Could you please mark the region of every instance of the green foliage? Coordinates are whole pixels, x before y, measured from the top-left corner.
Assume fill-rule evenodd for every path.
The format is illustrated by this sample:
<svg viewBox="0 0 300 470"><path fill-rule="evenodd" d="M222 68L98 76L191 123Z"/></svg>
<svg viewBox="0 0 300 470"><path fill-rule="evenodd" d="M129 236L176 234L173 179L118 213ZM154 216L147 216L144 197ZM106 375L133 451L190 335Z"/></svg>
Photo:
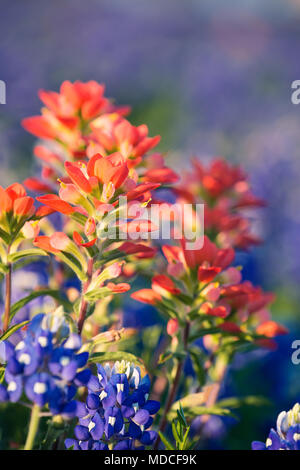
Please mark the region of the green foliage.
<svg viewBox="0 0 300 470"><path fill-rule="evenodd" d="M48 253L41 249L37 248L30 248L32 249L27 249L18 251L14 253L8 255L8 262L10 263L14 263L22 259L30 257L39 256L49 256Z"/></svg>
<svg viewBox="0 0 300 470"><path fill-rule="evenodd" d="M182 406L179 403L179 407L176 412L176 418L172 420L171 426L174 443L171 442L164 434L160 432L159 434L162 441L165 446L166 450L188 450L192 449L194 444L189 437L190 430L190 426L188 426Z"/></svg>
<svg viewBox="0 0 300 470"><path fill-rule="evenodd" d="M14 325L11 327L4 333L0 337L0 341L2 341L7 340L10 336L21 328L28 324L30 322L28 321L24 321L18 324Z"/></svg>

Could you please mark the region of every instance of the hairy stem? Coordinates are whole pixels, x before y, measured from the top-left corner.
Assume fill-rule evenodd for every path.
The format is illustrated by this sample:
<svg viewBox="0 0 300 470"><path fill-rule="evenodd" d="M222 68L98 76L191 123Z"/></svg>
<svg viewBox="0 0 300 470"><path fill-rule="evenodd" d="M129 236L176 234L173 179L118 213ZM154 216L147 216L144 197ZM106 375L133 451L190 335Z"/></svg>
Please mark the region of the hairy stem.
<svg viewBox="0 0 300 470"><path fill-rule="evenodd" d="M10 310L11 306L11 288L12 268L10 263L8 266L8 271L5 276L5 285L6 283L5 292L5 306L4 311L3 328L3 332L7 331L7 330L9 326Z"/></svg>
<svg viewBox="0 0 300 470"><path fill-rule="evenodd" d="M90 284L93 272L93 266L94 262L93 258L90 258L88 262L87 274L88 278L86 282L84 283L82 291L82 296L80 309L78 323L78 330L79 334L81 334L86 317L88 306L88 302L84 299L84 295L86 292Z"/></svg>
<svg viewBox="0 0 300 470"><path fill-rule="evenodd" d="M176 397L176 395L179 385L181 376L185 361L185 359L180 359L178 362L174 379L173 383L170 389L169 393L162 418L161 423L159 427L159 431L162 432L165 430L167 423L167 416L170 409ZM185 326L183 334L183 338L184 350L187 351L190 326L190 324L188 321ZM158 449L160 441L159 435L155 443L154 449Z"/></svg>
<svg viewBox="0 0 300 470"><path fill-rule="evenodd" d="M30 421L29 428L26 441L24 448L24 450L32 450L34 445L35 440L39 425L40 415L40 409L39 405L35 404L34 404L32 408L31 416Z"/></svg>
<svg viewBox="0 0 300 470"><path fill-rule="evenodd" d="M210 391L206 401L206 407L208 408L213 407L216 403L217 402L220 391L226 372L227 368L227 364L225 362L224 365L223 363L219 369L218 376L218 377L215 383L213 383L210 389ZM209 415L203 415L202 418L202 424L201 429L205 423L209 420L211 416Z"/></svg>

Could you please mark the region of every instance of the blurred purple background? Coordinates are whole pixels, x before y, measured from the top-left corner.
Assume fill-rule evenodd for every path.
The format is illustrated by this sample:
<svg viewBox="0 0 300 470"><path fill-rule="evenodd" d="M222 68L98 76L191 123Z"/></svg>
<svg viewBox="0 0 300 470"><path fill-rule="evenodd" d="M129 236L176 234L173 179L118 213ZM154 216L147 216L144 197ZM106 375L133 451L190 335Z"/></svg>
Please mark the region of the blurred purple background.
<svg viewBox="0 0 300 470"><path fill-rule="evenodd" d="M106 83L108 95L113 97L121 104L131 104L133 108L132 118L135 123L147 122L152 134L162 134L161 150L168 151L169 164L183 169L191 155L207 158L220 154L249 170L256 193L268 201L268 207L258 214L257 226L266 243L244 257L248 277L277 292L278 300L274 309L278 319L291 327L291 334L282 342L278 354L258 365L257 391L274 394L275 410L279 412L279 406L290 406L300 396L299 366L293 366L290 360L292 339L300 338L299 290L300 272L300 132L300 106L291 104L291 83L300 77L298 50L300 38L300 0L219 1L213 0L151 0L71 0L53 0L49 2L2 0L0 20L1 41L0 62L0 78L7 84L7 105L0 105L0 137L1 185L29 176L36 167L31 155L34 138L23 131L19 123L22 118L39 112L38 88L57 89L64 79L96 80ZM271 381L266 391L259 381L265 379L267 365ZM275 379L274 366L278 372Z"/></svg>

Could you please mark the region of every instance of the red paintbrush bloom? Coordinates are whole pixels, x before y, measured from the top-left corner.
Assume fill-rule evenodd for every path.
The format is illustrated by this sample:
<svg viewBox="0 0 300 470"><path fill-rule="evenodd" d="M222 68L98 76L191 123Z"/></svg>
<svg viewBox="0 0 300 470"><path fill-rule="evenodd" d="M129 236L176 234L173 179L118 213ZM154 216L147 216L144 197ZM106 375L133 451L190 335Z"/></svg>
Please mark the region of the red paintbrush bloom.
<svg viewBox="0 0 300 470"><path fill-rule="evenodd" d="M44 204L54 210L63 214L68 215L72 214L74 212L74 208L69 204L61 199L60 198L59 196L53 194L49 194L47 195L41 196L36 198L37 200L38 201Z"/></svg>
<svg viewBox="0 0 300 470"><path fill-rule="evenodd" d="M152 278L152 289L156 292L160 294L161 294L162 291L166 291L170 293L175 295L180 293L182 291L176 287L174 283L170 278L165 275L157 275Z"/></svg>
<svg viewBox="0 0 300 470"><path fill-rule="evenodd" d="M88 194L92 192L92 187L87 177L85 177L85 176L80 168L77 164L69 162L65 162L65 168L69 176L72 181L79 189Z"/></svg>
<svg viewBox="0 0 300 470"><path fill-rule="evenodd" d="M109 289L114 293L123 293L127 292L131 288L129 284L127 283L122 283L116 284L112 282L108 282L106 286Z"/></svg>
<svg viewBox="0 0 300 470"><path fill-rule="evenodd" d="M198 270L198 280L201 282L210 282L221 272L221 268L219 267L202 267L200 266Z"/></svg>
<svg viewBox="0 0 300 470"><path fill-rule="evenodd" d="M95 120L91 125L94 140L100 152L105 154L109 153L114 149L118 149L126 159L130 158L138 162L140 157L141 157L158 144L160 140L160 136L148 137L148 128L146 125L134 126L128 121L118 115L107 115Z"/></svg>
<svg viewBox="0 0 300 470"><path fill-rule="evenodd" d="M16 230L20 230L27 220L29 220L35 215L34 199L28 196L24 187L18 183L14 183L5 189L0 186L0 224L3 230L8 234L13 234Z"/></svg>
<svg viewBox="0 0 300 470"><path fill-rule="evenodd" d="M28 196L23 196L25 197L20 197L18 198L14 201L13 210L14 215L18 218L19 217L29 217L34 214L34 209L33 205L34 203L34 199Z"/></svg>
<svg viewBox="0 0 300 470"><path fill-rule="evenodd" d="M99 183L105 184L112 183L115 188L119 188L125 181L128 175L129 171L126 161L120 153L117 152L112 154L107 157L104 157L99 154L94 155L89 161L87 167L87 173L89 177L96 177Z"/></svg>
<svg viewBox="0 0 300 470"><path fill-rule="evenodd" d="M87 248L95 245L97 238L95 238L86 242L85 242L80 234L76 231L74 231L73 234L73 239L78 246L86 247Z"/></svg>
<svg viewBox="0 0 300 470"><path fill-rule="evenodd" d="M50 194L38 197L37 200L51 208L66 215L70 215L77 211L87 215L94 220L94 227L93 231L95 232L97 223L101 222L106 213L114 210L118 206L120 196L127 197L131 202L134 198L136 204L139 198L144 198L149 191L156 188L160 184L148 183L144 183L139 185L130 180L129 191L126 190L129 170L127 162L121 154L117 152L105 157L98 154L94 155L89 161L86 167L83 162L66 162L65 167L71 184L61 181L61 187L58 195ZM157 230L156 226L148 220L137 220L138 214L131 215L128 211L128 220L120 222L116 219L115 223L115 227L126 233L147 232ZM77 206L76 209L72 205Z"/></svg>
<svg viewBox="0 0 300 470"><path fill-rule="evenodd" d="M149 258L153 257L156 253L157 249L153 247L141 244L137 244L132 242L124 242L119 248L118 246L118 250L123 252L128 255L136 255L140 258Z"/></svg>
<svg viewBox="0 0 300 470"><path fill-rule="evenodd" d="M287 328L272 320L261 323L256 329L257 334L267 336L268 338L272 338L279 335L283 335L288 333L289 331Z"/></svg>
<svg viewBox="0 0 300 470"><path fill-rule="evenodd" d="M31 178L27 178L24 182L24 184L30 191L42 193L44 192L48 192L52 190L52 187L48 184L43 182L39 179L34 177L29 177Z"/></svg>
<svg viewBox="0 0 300 470"><path fill-rule="evenodd" d="M221 305L220 306L212 307L209 303L205 302L207 303L202 304L201 309L200 308L201 313L204 313L208 315L217 317L222 318L226 318L228 315L229 313L227 308Z"/></svg>
<svg viewBox="0 0 300 470"><path fill-rule="evenodd" d="M198 273L198 280L201 282L211 282L217 275L231 264L234 258L234 251L232 248L224 249L219 249L215 244L211 242L207 236L204 236L204 239L202 247L198 249L188 249L188 242L182 238L181 243L181 247L164 246L163 251L169 263L169 273L175 275L177 270L180 277L184 266L188 269L197 269Z"/></svg>
<svg viewBox="0 0 300 470"><path fill-rule="evenodd" d="M228 333L237 334L241 333L242 331L239 326L232 322L227 321L227 322L222 323L219 327L222 331L224 331Z"/></svg>
<svg viewBox="0 0 300 470"><path fill-rule="evenodd" d="M48 91L40 90L39 96L44 105L41 116L35 116L27 118L22 121L23 127L29 132L42 139L53 140L63 143L62 154L67 150L71 159L85 158L85 148L89 143L91 132L89 125L91 121L99 116L113 113L121 117L129 111L129 107L115 107L104 95L104 85L98 83L94 81L84 82L77 81L73 83L69 81L62 82L59 92ZM38 157L48 164L55 165L61 161L60 155L56 155L43 151L38 150Z"/></svg>
<svg viewBox="0 0 300 470"><path fill-rule="evenodd" d="M168 321L167 326L167 333L171 336L173 336L178 332L179 328L179 323L177 318L172 318Z"/></svg>
<svg viewBox="0 0 300 470"><path fill-rule="evenodd" d="M32 117L26 118L22 120L22 124L25 129L26 130L34 135L39 138L44 139L53 139L56 137L56 133L55 128L53 128L48 120L43 116L34 116Z"/></svg>
<svg viewBox="0 0 300 470"><path fill-rule="evenodd" d="M137 200L146 193L155 189L159 187L161 183L143 183L139 185L138 185L127 193L126 196L129 201L132 200Z"/></svg>
<svg viewBox="0 0 300 470"><path fill-rule="evenodd" d="M198 160L193 160L193 171L185 173L179 186L175 189L179 202L184 203L205 203L205 209L204 213L205 221L205 231L209 234L214 233L218 243L226 247L231 246L235 246L241 249L246 249L251 246L262 242L258 237L251 233L251 225L247 215L241 209L248 208L262 207L266 204L261 199L254 196L247 181L247 177L240 168L229 164L224 159L216 159L206 166L202 165Z"/></svg>
<svg viewBox="0 0 300 470"><path fill-rule="evenodd" d="M173 170L169 168L165 167L163 168L157 168L151 169L146 171L143 176L143 180L146 182L153 182L165 184L171 184L176 183L179 179L179 177L177 173Z"/></svg>
<svg viewBox="0 0 300 470"><path fill-rule="evenodd" d="M34 240L33 244L39 248L40 248L46 251L54 254L59 253L59 250L54 248L51 244L50 241L50 237L46 236L37 236Z"/></svg>
<svg viewBox="0 0 300 470"><path fill-rule="evenodd" d="M161 301L162 297L156 292L151 289L142 289L140 290L135 292L130 295L133 299L147 304L154 305Z"/></svg>

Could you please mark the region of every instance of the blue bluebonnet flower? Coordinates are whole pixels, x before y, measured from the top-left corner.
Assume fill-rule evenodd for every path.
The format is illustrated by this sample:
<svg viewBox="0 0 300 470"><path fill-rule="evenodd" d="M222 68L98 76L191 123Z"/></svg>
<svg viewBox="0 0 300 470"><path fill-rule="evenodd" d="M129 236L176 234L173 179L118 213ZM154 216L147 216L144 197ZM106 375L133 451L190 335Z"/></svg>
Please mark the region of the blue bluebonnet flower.
<svg viewBox="0 0 300 470"><path fill-rule="evenodd" d="M141 377L140 369L125 361L114 363L112 369L108 364L104 366L97 364L97 376L92 376L87 384L88 392L86 403L82 403L79 412L79 423L75 428L74 432L76 439L67 439L65 443L66 447L76 450L103 450L107 449L122 450L137 450L153 444L158 434L150 428L153 422L153 417L160 408L159 401L149 400L150 380L148 375Z"/></svg>
<svg viewBox="0 0 300 470"><path fill-rule="evenodd" d="M300 450L300 404L296 403L292 409L287 412L283 411L278 415L277 422L277 427L276 431L272 428L267 439L265 443L258 441L254 441L252 444L252 450Z"/></svg>
<svg viewBox="0 0 300 470"><path fill-rule="evenodd" d="M84 368L88 359L88 352L79 352L82 344L80 336L70 332L68 325L64 320L63 312L59 309L53 314L46 315L42 314L38 315L31 321L24 337L16 346L7 341L5 343L5 359L6 363L5 376L6 385L0 384L0 401L8 401L15 402L19 401L23 393L32 402L42 407L48 405L50 412L54 415L61 414L67 417L75 416L79 403L74 399L78 386L86 386L91 376L90 369Z"/></svg>

